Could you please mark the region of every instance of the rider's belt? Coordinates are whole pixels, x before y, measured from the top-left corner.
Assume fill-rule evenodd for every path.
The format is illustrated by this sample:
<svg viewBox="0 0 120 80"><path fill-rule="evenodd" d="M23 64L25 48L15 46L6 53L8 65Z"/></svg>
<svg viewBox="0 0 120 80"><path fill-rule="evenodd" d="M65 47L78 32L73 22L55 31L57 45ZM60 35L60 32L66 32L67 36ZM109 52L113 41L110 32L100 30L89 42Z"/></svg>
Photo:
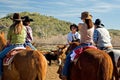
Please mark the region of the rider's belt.
<svg viewBox="0 0 120 80"><path fill-rule="evenodd" d="M107 46L105 47L100 47L101 50L109 49L110 48L114 48L111 46Z"/></svg>
<svg viewBox="0 0 120 80"><path fill-rule="evenodd" d="M22 44L11 44L9 45L15 46L20 45L24 45Z"/></svg>

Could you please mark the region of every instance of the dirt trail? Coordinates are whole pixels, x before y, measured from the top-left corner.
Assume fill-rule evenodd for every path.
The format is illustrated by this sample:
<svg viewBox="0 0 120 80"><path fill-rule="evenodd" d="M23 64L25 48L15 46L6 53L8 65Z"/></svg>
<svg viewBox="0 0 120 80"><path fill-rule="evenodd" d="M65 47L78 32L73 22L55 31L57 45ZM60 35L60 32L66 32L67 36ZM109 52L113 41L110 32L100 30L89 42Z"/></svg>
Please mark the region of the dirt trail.
<svg viewBox="0 0 120 80"><path fill-rule="evenodd" d="M59 79L59 75L57 74L58 66L55 64L50 65L52 66L48 66L47 75L47 79L45 80L62 80L60 79Z"/></svg>

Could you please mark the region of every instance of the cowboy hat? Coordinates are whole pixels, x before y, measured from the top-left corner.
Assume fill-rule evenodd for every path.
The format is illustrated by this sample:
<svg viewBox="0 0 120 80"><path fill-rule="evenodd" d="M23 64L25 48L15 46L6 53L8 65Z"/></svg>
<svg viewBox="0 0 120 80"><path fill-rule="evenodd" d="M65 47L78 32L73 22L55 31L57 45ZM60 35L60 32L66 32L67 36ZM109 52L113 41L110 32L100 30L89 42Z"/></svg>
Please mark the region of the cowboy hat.
<svg viewBox="0 0 120 80"><path fill-rule="evenodd" d="M101 25L101 20L100 19L96 19L94 24L97 25Z"/></svg>
<svg viewBox="0 0 120 80"><path fill-rule="evenodd" d="M16 21L21 21L22 20L19 13L14 13L12 18L11 16L10 19Z"/></svg>
<svg viewBox="0 0 120 80"><path fill-rule="evenodd" d="M76 24L72 24L71 26L70 24L70 30L72 30L72 27L76 28L78 32L78 26Z"/></svg>
<svg viewBox="0 0 120 80"><path fill-rule="evenodd" d="M100 19L96 19L94 25L97 25L99 27L105 27L104 24L103 25Z"/></svg>
<svg viewBox="0 0 120 80"><path fill-rule="evenodd" d="M30 22L34 20L32 19L30 19L29 16L25 16L21 18L24 19L23 22Z"/></svg>
<svg viewBox="0 0 120 80"><path fill-rule="evenodd" d="M79 18L84 19L92 19L92 16L89 12L85 11L81 13L81 17Z"/></svg>

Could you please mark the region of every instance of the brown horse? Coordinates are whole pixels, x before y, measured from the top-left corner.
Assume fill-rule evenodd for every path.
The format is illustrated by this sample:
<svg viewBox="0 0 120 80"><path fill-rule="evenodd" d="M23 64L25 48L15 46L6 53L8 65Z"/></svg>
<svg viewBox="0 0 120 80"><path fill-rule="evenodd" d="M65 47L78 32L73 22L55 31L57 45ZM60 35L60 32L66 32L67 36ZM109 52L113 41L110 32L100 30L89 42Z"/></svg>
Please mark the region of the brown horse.
<svg viewBox="0 0 120 80"><path fill-rule="evenodd" d="M100 50L95 49L91 48L87 49L82 53L81 54L79 57L78 62L75 64L72 63L71 65L69 77L69 80L112 80L113 66L111 59L108 54Z"/></svg>
<svg viewBox="0 0 120 80"><path fill-rule="evenodd" d="M70 52L75 48L81 44L78 42L71 42L69 45L69 46L66 51L66 53L65 51L66 55Z"/></svg>
<svg viewBox="0 0 120 80"><path fill-rule="evenodd" d="M61 61L61 65L59 65L59 67L57 71L58 75L59 73L59 78L62 78L62 70L65 62L66 56L67 54L79 45L79 42L72 42L70 43L68 49L67 47L63 48L61 52L63 52L60 54L64 55L64 57L62 56L63 59Z"/></svg>
<svg viewBox="0 0 120 80"><path fill-rule="evenodd" d="M3 66L3 80L45 80L46 76L47 66L47 62L45 58L42 53L38 52L39 51L29 50L22 50L22 51L15 55L14 59L13 57L13 62L8 66ZM6 44L6 41L4 37L4 33L0 33L0 49L1 51Z"/></svg>
<svg viewBox="0 0 120 80"><path fill-rule="evenodd" d="M76 64L72 63L71 63L70 67L69 72L68 80L112 80L113 66L112 61L108 54L103 51L97 49L91 48L87 48L89 49L84 50L79 57L79 58ZM74 46L77 44L73 44L70 46L74 45Z"/></svg>

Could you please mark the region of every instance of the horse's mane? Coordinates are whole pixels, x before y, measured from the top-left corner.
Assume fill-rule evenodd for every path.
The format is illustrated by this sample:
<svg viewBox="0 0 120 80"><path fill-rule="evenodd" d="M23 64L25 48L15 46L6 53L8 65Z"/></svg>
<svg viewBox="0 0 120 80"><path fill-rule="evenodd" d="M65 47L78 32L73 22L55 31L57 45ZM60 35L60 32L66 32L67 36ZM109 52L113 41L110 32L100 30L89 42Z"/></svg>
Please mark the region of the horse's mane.
<svg viewBox="0 0 120 80"><path fill-rule="evenodd" d="M80 45L81 44L77 42L73 42L68 45L70 45L66 51L66 55L71 51L76 48L76 47Z"/></svg>
<svg viewBox="0 0 120 80"><path fill-rule="evenodd" d="M5 38L4 32L0 32L0 51L6 46L7 40Z"/></svg>

